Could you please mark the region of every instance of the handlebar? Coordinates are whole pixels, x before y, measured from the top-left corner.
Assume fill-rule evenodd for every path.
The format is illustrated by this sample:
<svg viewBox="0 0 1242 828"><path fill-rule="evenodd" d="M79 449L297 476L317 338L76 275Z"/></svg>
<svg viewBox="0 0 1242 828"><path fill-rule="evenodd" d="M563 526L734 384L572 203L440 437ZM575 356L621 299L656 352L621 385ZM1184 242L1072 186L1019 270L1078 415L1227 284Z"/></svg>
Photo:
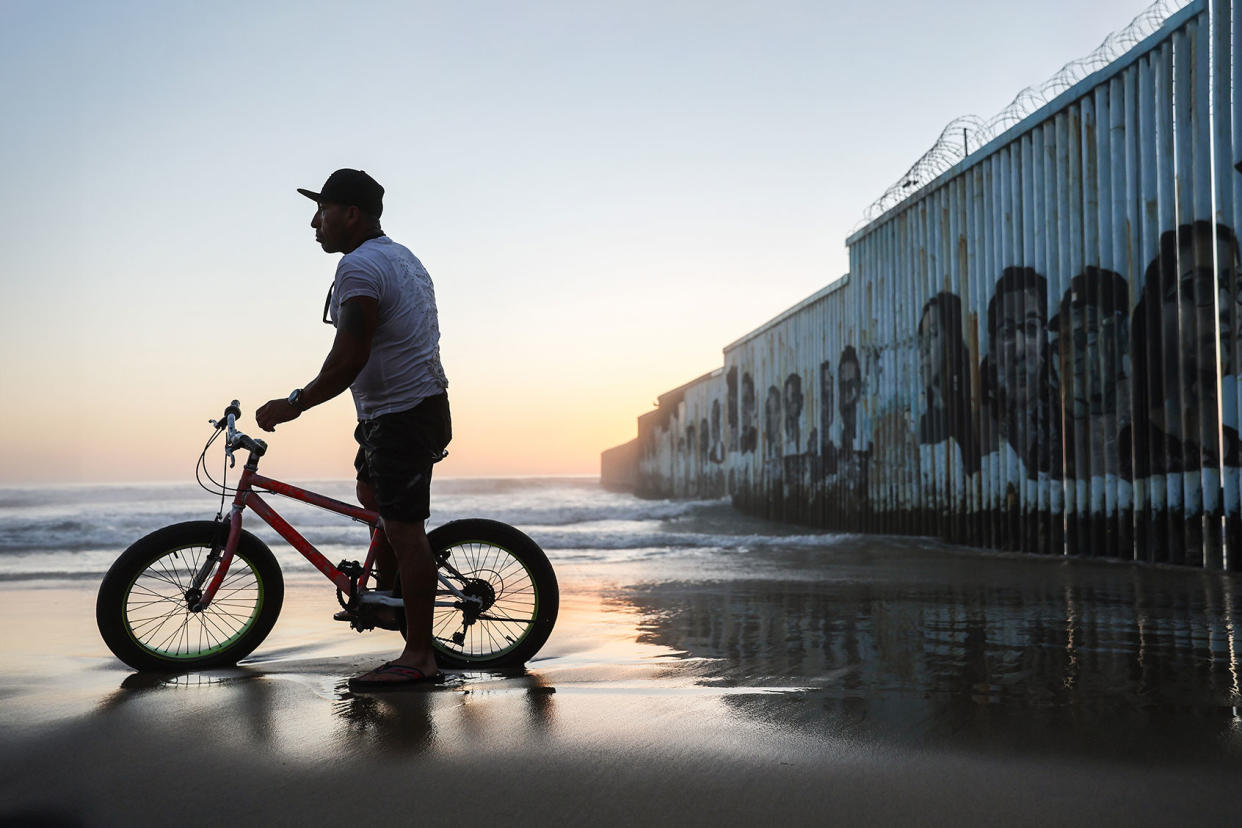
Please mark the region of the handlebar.
<svg viewBox="0 0 1242 828"><path fill-rule="evenodd" d="M249 451L257 458L263 456L267 448L266 442L262 440L255 440L235 428L236 421L242 417L239 401L233 400L225 409L221 420L208 420L217 430L226 429L226 439L225 452L229 459L231 468L235 463L233 451L239 448Z"/></svg>

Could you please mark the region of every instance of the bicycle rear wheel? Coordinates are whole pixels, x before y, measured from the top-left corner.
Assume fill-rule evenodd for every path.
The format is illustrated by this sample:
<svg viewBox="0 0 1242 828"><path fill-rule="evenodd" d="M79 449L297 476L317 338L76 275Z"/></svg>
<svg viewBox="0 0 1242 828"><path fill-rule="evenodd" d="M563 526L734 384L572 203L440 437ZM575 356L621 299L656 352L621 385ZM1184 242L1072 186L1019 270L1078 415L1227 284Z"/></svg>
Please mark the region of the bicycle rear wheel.
<svg viewBox="0 0 1242 828"><path fill-rule="evenodd" d="M137 670L184 671L232 665L253 651L271 631L283 603L283 578L275 558L266 545L251 533L243 531L227 575L212 603L201 612L191 612L190 582L220 539L220 526L212 521L196 521L172 525L156 531L135 542L117 559L101 583L96 606L97 625L108 648L122 661Z"/></svg>
<svg viewBox="0 0 1242 828"><path fill-rule="evenodd" d="M501 522L480 519L452 521L431 531L427 536L442 572L464 596L480 599L481 604L463 603L440 583L437 588L436 601L458 603L457 607L435 607L431 633L438 663L443 667L484 669L519 666L527 662L546 642L556 621L559 607L559 589L554 571L542 549L522 531Z"/></svg>

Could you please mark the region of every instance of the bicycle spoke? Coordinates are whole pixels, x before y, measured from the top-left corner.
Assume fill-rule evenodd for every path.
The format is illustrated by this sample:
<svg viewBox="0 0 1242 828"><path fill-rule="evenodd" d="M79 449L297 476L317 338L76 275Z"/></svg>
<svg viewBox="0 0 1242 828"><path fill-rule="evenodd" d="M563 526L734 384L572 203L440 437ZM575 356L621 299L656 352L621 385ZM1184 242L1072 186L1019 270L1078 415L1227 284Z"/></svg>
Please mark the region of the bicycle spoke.
<svg viewBox="0 0 1242 828"><path fill-rule="evenodd" d="M523 624L530 623L534 618L509 618L487 614L479 615L480 620L488 621L498 623Z"/></svg>
<svg viewBox="0 0 1242 828"><path fill-rule="evenodd" d="M503 547L487 543L468 543L453 547L448 556L448 563L459 572L463 580L456 586L465 591L472 581L484 581L494 592L493 603L489 611L479 614L472 623L466 625L461 610L437 609L433 622L433 637L447 649L469 657L493 656L515 645L535 622L538 603L533 579L525 564ZM439 589L438 595L447 596L453 593ZM462 635L461 642L453 641L454 635Z"/></svg>
<svg viewBox="0 0 1242 828"><path fill-rule="evenodd" d="M192 657L221 648L242 634L257 615L260 587L253 568L240 556L235 557L229 573L221 584L212 603L201 612L190 613L185 596L190 581L199 570L205 546L172 551L151 563L132 585L126 612L131 633L148 649L175 657L186 656Z"/></svg>

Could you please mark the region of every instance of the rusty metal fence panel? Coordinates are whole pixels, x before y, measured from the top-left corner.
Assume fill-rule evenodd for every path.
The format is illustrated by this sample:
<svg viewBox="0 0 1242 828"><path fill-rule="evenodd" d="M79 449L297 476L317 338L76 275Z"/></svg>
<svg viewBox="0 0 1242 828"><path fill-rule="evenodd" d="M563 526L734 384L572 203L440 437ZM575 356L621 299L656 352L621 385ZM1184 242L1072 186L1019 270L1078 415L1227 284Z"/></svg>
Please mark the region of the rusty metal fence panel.
<svg viewBox="0 0 1242 828"><path fill-rule="evenodd" d="M740 508L770 517L844 530L928 534L981 546L1049 554L1089 555L1230 569L1242 567L1242 459L1239 452L1242 292L1235 222L1242 213L1242 109L1232 99L1242 84L1242 63L1233 53L1242 25L1228 0L1197 0L1174 12L1131 50L1068 87L1046 105L923 183L911 176L911 190L849 239L851 274L724 349L724 367L664 396L659 410L640 418L640 490L665 497L731 497Z"/></svg>

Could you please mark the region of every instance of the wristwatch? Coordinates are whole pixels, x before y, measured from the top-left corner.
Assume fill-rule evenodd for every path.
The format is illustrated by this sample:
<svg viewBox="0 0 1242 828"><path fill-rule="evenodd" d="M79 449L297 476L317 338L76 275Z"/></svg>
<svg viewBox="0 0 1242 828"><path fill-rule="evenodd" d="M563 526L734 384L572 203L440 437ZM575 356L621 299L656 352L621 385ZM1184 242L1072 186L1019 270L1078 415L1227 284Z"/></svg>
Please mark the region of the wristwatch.
<svg viewBox="0 0 1242 828"><path fill-rule="evenodd" d="M287 401L291 406L300 412L305 410L302 404L302 400L303 388L297 388L289 394Z"/></svg>

